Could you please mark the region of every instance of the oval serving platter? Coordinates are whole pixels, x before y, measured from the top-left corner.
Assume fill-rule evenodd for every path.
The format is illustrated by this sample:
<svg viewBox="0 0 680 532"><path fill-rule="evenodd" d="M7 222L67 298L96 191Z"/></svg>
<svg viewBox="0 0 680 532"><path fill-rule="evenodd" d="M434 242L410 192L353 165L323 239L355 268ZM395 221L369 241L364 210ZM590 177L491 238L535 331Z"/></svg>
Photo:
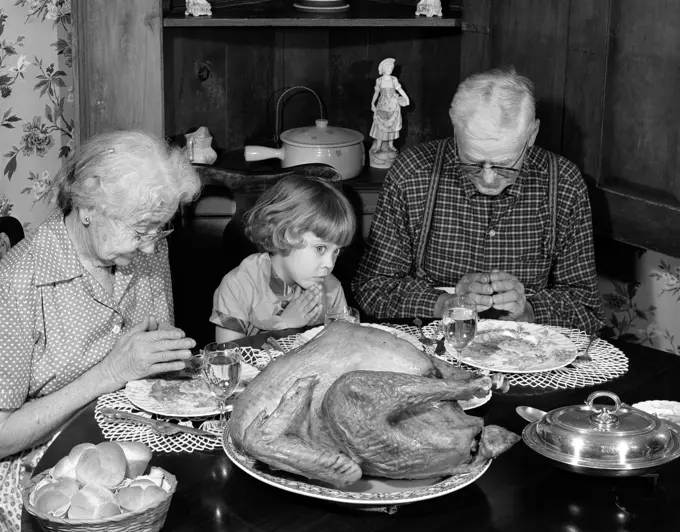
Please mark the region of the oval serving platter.
<svg viewBox="0 0 680 532"><path fill-rule="evenodd" d="M436 479L414 480L399 480L364 478L343 490L314 483L281 471L276 471L244 454L235 448L229 434L228 424L222 438L223 449L231 461L247 474L258 480L277 488L304 496L340 503L365 506L402 505L434 498L457 491L474 482L486 472L492 461L491 459L473 472Z"/></svg>

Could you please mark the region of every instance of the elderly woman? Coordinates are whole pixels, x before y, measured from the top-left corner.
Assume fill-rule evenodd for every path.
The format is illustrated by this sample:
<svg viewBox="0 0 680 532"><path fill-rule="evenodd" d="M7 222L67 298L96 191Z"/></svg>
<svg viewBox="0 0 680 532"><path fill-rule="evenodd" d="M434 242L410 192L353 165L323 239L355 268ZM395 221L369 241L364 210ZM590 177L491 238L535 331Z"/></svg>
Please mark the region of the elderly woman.
<svg viewBox="0 0 680 532"><path fill-rule="evenodd" d="M0 458L0 480L4 489L0 505L0 529L18 530L21 505L17 482L21 479L22 453L48 440L73 414L99 396L122 388L127 382L161 372L182 369L196 343L173 325L173 308L166 236L173 230L169 222L181 204L191 201L200 192L200 180L179 149L171 149L162 141L142 132L113 132L93 138L61 170L53 182L58 208L38 229L12 248L0 263Z"/></svg>

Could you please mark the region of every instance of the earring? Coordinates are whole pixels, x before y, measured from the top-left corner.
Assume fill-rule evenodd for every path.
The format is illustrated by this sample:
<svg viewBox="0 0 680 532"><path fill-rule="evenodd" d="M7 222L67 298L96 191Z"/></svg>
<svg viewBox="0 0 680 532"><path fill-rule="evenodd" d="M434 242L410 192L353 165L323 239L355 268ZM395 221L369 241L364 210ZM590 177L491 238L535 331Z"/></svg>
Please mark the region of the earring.
<svg viewBox="0 0 680 532"><path fill-rule="evenodd" d="M90 224L90 217L86 216L84 219L84 223L86 226Z"/></svg>

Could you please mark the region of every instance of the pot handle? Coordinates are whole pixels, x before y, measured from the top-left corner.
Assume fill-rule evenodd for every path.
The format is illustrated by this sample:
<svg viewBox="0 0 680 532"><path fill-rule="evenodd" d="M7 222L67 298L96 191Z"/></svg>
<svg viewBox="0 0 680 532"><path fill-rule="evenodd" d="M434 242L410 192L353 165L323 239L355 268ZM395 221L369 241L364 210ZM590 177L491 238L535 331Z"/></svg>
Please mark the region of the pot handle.
<svg viewBox="0 0 680 532"><path fill-rule="evenodd" d="M320 113L320 118L323 119L323 105L320 98L316 92L309 88L305 86L293 86L284 91L280 96L277 101L276 110L276 114L275 121L276 119L275 130L275 142L278 143L280 135L279 127L280 111L280 106L283 99L286 94L292 91L297 90L304 90L312 93L316 98L319 105Z"/></svg>
<svg viewBox="0 0 680 532"><path fill-rule="evenodd" d="M246 145L244 149L244 153L245 161L258 161L275 158L279 158L282 162L284 159L284 148L278 149L260 146Z"/></svg>

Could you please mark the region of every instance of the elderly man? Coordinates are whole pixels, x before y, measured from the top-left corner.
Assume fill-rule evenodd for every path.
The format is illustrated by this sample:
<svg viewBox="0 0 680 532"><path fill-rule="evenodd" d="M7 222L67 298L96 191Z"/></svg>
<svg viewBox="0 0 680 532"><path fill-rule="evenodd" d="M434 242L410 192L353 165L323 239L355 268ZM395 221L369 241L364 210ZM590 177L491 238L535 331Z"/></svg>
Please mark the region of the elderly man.
<svg viewBox="0 0 680 532"><path fill-rule="evenodd" d="M357 301L366 313L377 317L440 317L450 295L440 287L471 295L480 312L490 309L502 319L563 326L594 333L602 324L602 309L596 283L590 207L586 187L579 170L571 161L533 145L539 129L532 82L510 68L473 75L460 84L449 110L455 137L421 144L403 152L387 174L373 220L367 246L352 284Z"/></svg>

